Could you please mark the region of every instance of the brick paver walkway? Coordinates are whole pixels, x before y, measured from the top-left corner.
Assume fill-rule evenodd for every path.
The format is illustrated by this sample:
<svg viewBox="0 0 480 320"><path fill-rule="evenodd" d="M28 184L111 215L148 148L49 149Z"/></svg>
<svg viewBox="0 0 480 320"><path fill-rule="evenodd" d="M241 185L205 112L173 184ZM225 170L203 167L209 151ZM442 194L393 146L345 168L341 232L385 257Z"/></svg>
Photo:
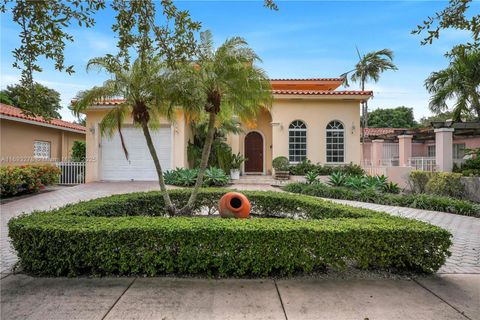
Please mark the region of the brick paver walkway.
<svg viewBox="0 0 480 320"><path fill-rule="evenodd" d="M4 204L0 206L0 216L1 273L8 273L17 260L16 256L9 243L7 225L9 219L19 215L24 212L28 213L35 210L45 210L77 202L115 194L130 192L154 190L158 189L158 184L154 182L113 182L109 183L95 182L41 194ZM335 202L387 212L391 214L422 220L444 228L450 231L453 235L452 255L444 266L440 269L440 273L480 273L480 219L476 218L437 212L415 209L387 206L344 200L330 200ZM268 186L250 185L236 185L235 188L244 190L248 189L263 190L280 190Z"/></svg>

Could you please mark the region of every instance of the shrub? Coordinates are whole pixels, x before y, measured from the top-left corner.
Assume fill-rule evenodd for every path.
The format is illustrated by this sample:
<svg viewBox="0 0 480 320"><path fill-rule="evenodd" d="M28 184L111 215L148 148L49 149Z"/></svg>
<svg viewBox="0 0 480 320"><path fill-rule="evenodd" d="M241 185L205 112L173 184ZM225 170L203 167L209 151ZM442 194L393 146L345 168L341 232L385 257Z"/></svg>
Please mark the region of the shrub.
<svg viewBox="0 0 480 320"><path fill-rule="evenodd" d="M86 160L86 142L84 141L77 141L79 140L75 141L72 147L72 151L71 160L75 162L82 162Z"/></svg>
<svg viewBox="0 0 480 320"><path fill-rule="evenodd" d="M303 160L303 161L297 164L289 166L289 170L291 175L305 175L310 172L316 172L318 175L318 167L322 168L321 167L321 165L317 165L313 164L310 160L306 159Z"/></svg>
<svg viewBox="0 0 480 320"><path fill-rule="evenodd" d="M330 187L325 185L317 184L310 185L299 183L293 183L285 186L284 190L290 192L310 195L324 198L341 199L365 202L405 207L453 213L470 216L480 217L480 205L469 201L456 199L448 197L434 195L422 194L401 195L395 194L384 194L371 189L367 189L359 191L352 190L340 187Z"/></svg>
<svg viewBox="0 0 480 320"><path fill-rule="evenodd" d="M171 185L186 187L194 186L197 179L198 169L177 168L174 170L165 171L164 174L165 183ZM222 169L211 167L205 171L204 186L224 186L229 183L229 178Z"/></svg>
<svg viewBox="0 0 480 320"><path fill-rule="evenodd" d="M458 173L438 172L431 175L425 187L426 193L457 198L463 198L464 192L464 186L461 181L462 174Z"/></svg>
<svg viewBox="0 0 480 320"><path fill-rule="evenodd" d="M468 154L472 157L470 158L465 160L465 161L461 166L461 167L456 169L454 165L455 172L459 172L463 174L465 176L479 176L480 174L480 148L476 148L478 149L469 149L465 150L467 155Z"/></svg>
<svg viewBox="0 0 480 320"><path fill-rule="evenodd" d="M410 270L424 272L434 272L445 262L451 242L449 233L445 230L425 223L367 210L332 204L312 197L266 192L246 192L253 205L254 212L262 215L267 213L295 215L302 212L303 216L314 219L287 219L257 218L244 220L184 217L170 218L152 216L166 214L160 192L149 192L114 196L71 205L51 212L38 212L9 220L9 235L20 259L20 263L26 272L39 275L59 276L96 275L121 275L144 274L150 276L162 274L204 274L224 276L253 276L288 275L298 272L310 272L327 267L343 267L348 263L354 262L359 268L379 268L391 270ZM200 205L217 202L223 191L200 190ZM186 201L190 192L183 190L172 190L171 194L174 202Z"/></svg>
<svg viewBox="0 0 480 320"><path fill-rule="evenodd" d="M60 172L58 167L47 164L43 165L34 165L12 166L4 166L0 167L0 179L1 183L0 194L3 196L12 196L21 193L28 193L37 192L45 186L57 183Z"/></svg>
<svg viewBox="0 0 480 320"><path fill-rule="evenodd" d="M277 171L288 171L289 169L289 159L283 156L280 156L273 159L272 163L272 167Z"/></svg>
<svg viewBox="0 0 480 320"><path fill-rule="evenodd" d="M365 174L365 171L359 166L351 163L346 165L338 166L326 165L322 166L321 164L313 164L310 160L306 159L301 162L297 164L289 166L289 171L291 175L305 175L309 172L315 172L319 175L329 175L335 172L340 172L346 174L346 175L361 176Z"/></svg>
<svg viewBox="0 0 480 320"><path fill-rule="evenodd" d="M415 170L410 173L409 178L410 189L415 193L425 193L426 191L426 186L429 180L432 173L427 171Z"/></svg>

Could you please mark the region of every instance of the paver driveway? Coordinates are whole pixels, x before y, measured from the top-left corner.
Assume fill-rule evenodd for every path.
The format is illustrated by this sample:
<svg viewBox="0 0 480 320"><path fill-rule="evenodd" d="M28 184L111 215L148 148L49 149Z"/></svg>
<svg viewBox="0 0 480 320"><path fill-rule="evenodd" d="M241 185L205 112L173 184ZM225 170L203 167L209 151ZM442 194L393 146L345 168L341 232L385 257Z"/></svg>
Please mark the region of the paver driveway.
<svg viewBox="0 0 480 320"><path fill-rule="evenodd" d="M1 224L0 228L1 234L0 238L1 250L1 273L8 273L17 260L16 256L9 244L7 226L8 220L24 212L30 212L34 210L44 210L62 206L66 204L116 194L130 192L154 190L158 189L158 184L154 182L95 182L41 194L1 205ZM367 208L379 211L385 211L393 215L397 215L425 221L449 230L453 235L452 255L444 266L440 269L439 273L480 273L480 219L476 218L444 213L416 209L395 207L343 200L329 200L340 203ZM263 190L280 190L269 186L249 185L236 185L235 188L244 190L248 189Z"/></svg>

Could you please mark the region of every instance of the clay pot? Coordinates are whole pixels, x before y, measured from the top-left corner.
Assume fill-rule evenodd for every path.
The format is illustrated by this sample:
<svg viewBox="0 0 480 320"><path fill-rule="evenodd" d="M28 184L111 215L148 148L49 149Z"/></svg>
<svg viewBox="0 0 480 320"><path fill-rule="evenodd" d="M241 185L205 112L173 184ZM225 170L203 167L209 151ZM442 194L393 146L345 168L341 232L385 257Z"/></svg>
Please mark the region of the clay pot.
<svg viewBox="0 0 480 320"><path fill-rule="evenodd" d="M234 192L229 192L222 197L219 202L219 212L222 218L237 218L244 219L249 217L250 213L251 205L249 201L246 196L240 193Z"/></svg>

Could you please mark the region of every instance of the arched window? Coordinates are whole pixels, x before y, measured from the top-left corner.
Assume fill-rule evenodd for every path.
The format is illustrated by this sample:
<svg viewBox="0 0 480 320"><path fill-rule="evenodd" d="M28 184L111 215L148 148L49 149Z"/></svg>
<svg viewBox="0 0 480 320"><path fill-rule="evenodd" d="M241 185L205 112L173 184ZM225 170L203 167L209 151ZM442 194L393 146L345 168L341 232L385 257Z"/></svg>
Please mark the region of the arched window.
<svg viewBox="0 0 480 320"><path fill-rule="evenodd" d="M306 159L307 150L306 137L307 129L305 123L299 120L294 120L289 126L289 161L293 163L301 162Z"/></svg>
<svg viewBox="0 0 480 320"><path fill-rule="evenodd" d="M344 125L340 121L334 120L329 123L326 128L326 163L343 163L345 158L345 152L344 148L345 146L345 134Z"/></svg>

